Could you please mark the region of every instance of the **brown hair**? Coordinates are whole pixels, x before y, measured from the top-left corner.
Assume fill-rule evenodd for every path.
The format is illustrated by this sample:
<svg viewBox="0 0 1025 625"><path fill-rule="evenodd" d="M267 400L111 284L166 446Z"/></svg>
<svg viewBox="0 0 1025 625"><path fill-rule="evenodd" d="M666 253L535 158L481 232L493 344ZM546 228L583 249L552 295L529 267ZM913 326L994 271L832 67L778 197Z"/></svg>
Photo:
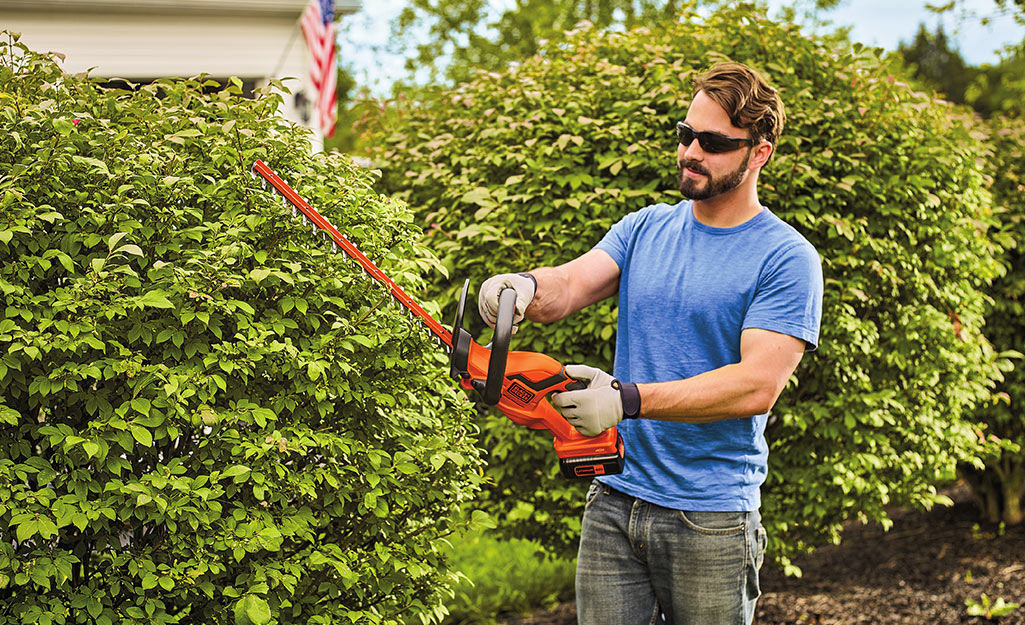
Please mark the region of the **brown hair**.
<svg viewBox="0 0 1025 625"><path fill-rule="evenodd" d="M775 146L783 129L786 119L784 107L776 89L770 86L762 76L746 65L735 62L722 62L716 64L694 80L694 96L698 91L703 91L726 111L735 127L751 130L752 138L756 141L767 140Z"/></svg>

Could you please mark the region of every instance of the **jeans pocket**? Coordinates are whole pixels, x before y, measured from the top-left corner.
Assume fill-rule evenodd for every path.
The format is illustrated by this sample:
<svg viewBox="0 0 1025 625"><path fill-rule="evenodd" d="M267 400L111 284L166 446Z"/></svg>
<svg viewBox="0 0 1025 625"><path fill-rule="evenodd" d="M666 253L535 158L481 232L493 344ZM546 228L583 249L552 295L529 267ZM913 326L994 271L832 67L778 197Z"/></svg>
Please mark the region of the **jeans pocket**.
<svg viewBox="0 0 1025 625"><path fill-rule="evenodd" d="M686 527L700 534L720 536L742 534L746 531L748 512L716 512L694 511L678 511L678 516Z"/></svg>
<svg viewBox="0 0 1025 625"><path fill-rule="evenodd" d="M584 509L587 510L600 493L603 487L601 483L596 480L593 480L590 485L585 497L585 504Z"/></svg>

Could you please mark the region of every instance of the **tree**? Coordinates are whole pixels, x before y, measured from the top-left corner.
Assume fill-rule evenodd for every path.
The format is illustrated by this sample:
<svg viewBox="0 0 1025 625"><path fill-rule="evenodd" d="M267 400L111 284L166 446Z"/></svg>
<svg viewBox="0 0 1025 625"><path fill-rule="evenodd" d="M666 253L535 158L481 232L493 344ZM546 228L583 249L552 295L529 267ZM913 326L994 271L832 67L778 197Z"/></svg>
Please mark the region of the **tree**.
<svg viewBox="0 0 1025 625"><path fill-rule="evenodd" d="M996 65L985 64L978 68L975 78L966 91L966 100L981 114L987 117L1000 116L1025 117L1025 53L1025 40Z"/></svg>
<svg viewBox="0 0 1025 625"><path fill-rule="evenodd" d="M986 432L1005 442L986 461L985 468L963 467L962 471L972 488L987 520L1012 525L1025 522L1025 371L1021 358L1025 351L1025 257L1021 246L1025 238L1025 203L1022 199L1025 192L1025 120L998 117L988 121L995 157L993 192L1002 209L1002 234L1009 243L1005 258L1010 270L992 286L993 303L987 315L987 332L997 349L1017 351L1016 368L1007 373L998 386L996 398L978 412L987 426Z"/></svg>
<svg viewBox="0 0 1025 625"><path fill-rule="evenodd" d="M752 5L721 8L704 17L689 11L677 22L620 33L583 27L520 65L500 73L486 74L413 108L377 136L376 164L383 169L382 187L408 201L429 228L426 241L456 277L478 284L492 274L566 262L591 248L617 219L648 204L678 201L674 177L675 122L686 115L691 78L714 61L727 58L751 64L772 78L788 107L788 126L761 182L761 201L807 236L822 254L826 285L821 346L805 360L777 404L768 436L772 451L762 510L779 562L826 540L838 541L844 519L886 522L888 505L927 507L946 500L936 486L954 478L957 463L979 463L982 442L971 412L988 399L1002 364L983 335L984 289L999 272L996 244L984 235L996 222L983 168L989 152L964 109L934 99L896 78L891 63L858 46L829 47L791 25L770 22ZM583 487L559 480L548 438L493 416L483 426L489 453L489 505L509 534L539 538L552 547L571 550L577 538ZM523 324L514 348L543 351L561 360L611 368L616 305L608 299L554 325ZM455 302L454 285L437 289L441 301Z"/></svg>
<svg viewBox="0 0 1025 625"><path fill-rule="evenodd" d="M547 40L560 38L562 33L582 21L589 21L600 28L626 28L673 19L680 8L679 0L517 0L513 6L494 17L489 0L412 0L397 18L393 28L397 38L401 40L426 29L426 37L418 35L415 43L406 45L416 53L408 55L407 70L428 68L433 79L444 78L455 83L469 79L475 71L501 71L511 62L517 62L536 54Z"/></svg>
<svg viewBox="0 0 1025 625"><path fill-rule="evenodd" d="M960 15L961 19L977 19L984 25L988 24L993 16L982 15L980 16L977 9L968 8L966 0L950 0L942 4L925 4L926 8L938 14L953 12ZM1012 15L1018 23L1025 24L1025 0L993 0L993 6L1000 14Z"/></svg>
<svg viewBox="0 0 1025 625"><path fill-rule="evenodd" d="M276 117L281 98L269 90L244 100L238 79L221 89L206 79L164 80L132 90L104 89L84 75L65 75L51 59L31 52L6 32L0 44L0 281L5 306L0 309L0 624L47 623L404 623L407 616L441 611L441 596L452 581L439 550L443 537L467 525L462 508L479 488L481 462L465 402L445 377L432 347L352 264L330 250L247 175L254 159L265 159L394 277L415 292L434 261L415 241L419 235L406 206L371 191L372 177L341 156L311 155L307 132Z"/></svg>
<svg viewBox="0 0 1025 625"><path fill-rule="evenodd" d="M974 72L966 63L958 51L950 47L947 36L942 26L938 26L935 33L929 33L924 24L920 23L918 32L910 44L900 43L898 50L906 62L914 68L915 76L938 89L951 101L962 104L966 102L965 93L974 76Z"/></svg>

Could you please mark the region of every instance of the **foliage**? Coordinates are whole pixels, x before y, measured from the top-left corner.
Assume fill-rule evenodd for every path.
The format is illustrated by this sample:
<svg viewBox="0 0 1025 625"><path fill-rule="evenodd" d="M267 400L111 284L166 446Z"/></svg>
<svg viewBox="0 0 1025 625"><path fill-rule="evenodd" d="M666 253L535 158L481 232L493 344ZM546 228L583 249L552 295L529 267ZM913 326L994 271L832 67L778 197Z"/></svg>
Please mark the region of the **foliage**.
<svg viewBox="0 0 1025 625"><path fill-rule="evenodd" d="M429 343L364 280L354 264L329 251L246 174L257 157L273 165L373 258L414 291L423 286L422 272L436 262L414 242L419 234L405 205L373 193L371 177L341 157L311 156L306 133L274 115L281 101L267 89L255 100L240 99L240 80L206 95L210 80L162 81L133 90L103 90L85 75L64 75L56 64L5 34L0 42L0 286L5 301L0 321L0 623L397 623L397 616L440 610L442 591L455 577L445 569L438 538L467 527L458 509L480 486L475 429Z"/></svg>
<svg viewBox="0 0 1025 625"><path fill-rule="evenodd" d="M990 598L984 592L978 602L968 599L964 602L967 607L966 613L970 616L981 616L987 619L997 619L1010 614L1020 607L1018 603L1006 603L1002 597L998 597L995 602L991 602Z"/></svg>
<svg viewBox="0 0 1025 625"><path fill-rule="evenodd" d="M407 199L428 226L426 241L458 279L439 289L440 300L453 303L464 276L476 284L492 274L566 262L590 249L613 223L631 211L659 202L676 203L673 123L686 115L691 78L715 61L728 57L760 68L779 88L788 109L788 127L760 182L761 201L807 236L822 255L826 284L821 346L805 359L774 410L776 422L767 433L772 452L762 508L776 558L781 561L824 540L837 541L845 518L887 521L887 505L926 507L949 500L936 494L935 484L954 476L957 461L976 460L982 442L966 413L988 397L1000 363L983 334L984 287L1000 271L995 243L984 235L994 222L983 164L991 154L962 111L897 81L886 61L859 46L833 49L803 35L796 26L769 22L750 4L699 15L690 11L677 23L619 34L584 28L505 74L486 74L412 110L378 136L383 187ZM576 542L584 486L560 480L548 436L516 427L493 415L482 428L489 454L490 506L510 535L532 537L568 552ZM611 367L617 302L608 299L554 325L523 324L513 347L544 352L564 361Z"/></svg>
<svg viewBox="0 0 1025 625"><path fill-rule="evenodd" d="M612 27L630 28L642 24L652 24L672 18L680 8L679 0L518 0L496 17L491 13L489 0L411 0L396 19L393 29L397 40L416 38L406 47L415 49L416 53L408 55L407 70L427 68L436 80L442 73L455 83L467 80L475 70L503 71L508 65L536 54L548 39L561 39L562 33L585 19L601 28Z"/></svg>
<svg viewBox="0 0 1025 625"><path fill-rule="evenodd" d="M450 614L443 623L463 625L479 625L496 622L498 617L526 613L541 607L547 608L572 598L574 593L575 561L566 559L544 557L542 547L535 542L519 539L501 540L488 533L471 532L454 541L451 551L451 567L465 576L454 589L454 597L445 604Z"/></svg>
<svg viewBox="0 0 1025 625"><path fill-rule="evenodd" d="M1009 270L992 287L993 305L987 315L987 335L999 349L1025 353L1025 251L1021 247L1025 235L1025 120L998 118L990 122L995 157L993 191L996 199L1003 207L1003 233L1015 245L1005 252ZM988 520L1016 524L1025 522L1025 369L1019 365L1007 374L998 388L998 400L978 412L988 426L987 431L1010 444L996 451L983 470L966 466L963 470Z"/></svg>
<svg viewBox="0 0 1025 625"><path fill-rule="evenodd" d="M358 141L358 136L354 128L354 102L358 101L360 96L357 92L357 84L350 69L339 67L337 71L336 88L336 105L337 119L334 136L324 138L324 151L336 150L345 153L352 153ZM315 104L311 103L311 107L315 108Z"/></svg>
<svg viewBox="0 0 1025 625"><path fill-rule="evenodd" d="M1005 56L999 63L968 66L958 51L951 47L942 26L934 33L928 32L922 24L912 43L899 45L899 53L906 62L912 66L915 76L938 90L952 102L971 105L977 112L986 117L992 117L997 115L1022 117L1025 112L1021 104L1025 98L1025 43L1008 47Z"/></svg>
<svg viewBox="0 0 1025 625"><path fill-rule="evenodd" d="M985 26L991 22L992 16L978 13L979 6L976 2L967 0L949 0L941 4L926 3L925 8L937 14L953 13L963 19L978 19L981 24ZM999 15L1011 15L1017 23L1025 25L1025 0L992 0L990 7L997 10Z"/></svg>
<svg viewBox="0 0 1025 625"><path fill-rule="evenodd" d="M1010 49L1008 54L996 65L985 64L979 67L972 82L966 90L966 100L980 113L985 116L1001 115L1025 118L1025 53L1025 41Z"/></svg>

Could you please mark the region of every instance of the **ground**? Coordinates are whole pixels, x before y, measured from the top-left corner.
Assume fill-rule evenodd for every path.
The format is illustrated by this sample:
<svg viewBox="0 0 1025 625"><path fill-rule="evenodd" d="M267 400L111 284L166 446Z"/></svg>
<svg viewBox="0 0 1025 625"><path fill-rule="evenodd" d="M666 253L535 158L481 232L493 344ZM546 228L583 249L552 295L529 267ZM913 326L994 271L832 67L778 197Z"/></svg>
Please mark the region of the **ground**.
<svg viewBox="0 0 1025 625"><path fill-rule="evenodd" d="M937 508L929 512L893 511L894 527L886 533L877 525L852 524L844 532L842 545L825 547L795 562L803 570L803 578L784 577L779 571L762 568L762 592L754 623L760 625L1025 625L1025 525L1008 528L981 522L966 490L959 488L946 493L956 500L953 507ZM569 625L577 623L573 604L565 604L553 610L507 620L505 625ZM992 600L1021 603L1022 607L997 620L967 615L966 599L979 603L984 592Z"/></svg>

